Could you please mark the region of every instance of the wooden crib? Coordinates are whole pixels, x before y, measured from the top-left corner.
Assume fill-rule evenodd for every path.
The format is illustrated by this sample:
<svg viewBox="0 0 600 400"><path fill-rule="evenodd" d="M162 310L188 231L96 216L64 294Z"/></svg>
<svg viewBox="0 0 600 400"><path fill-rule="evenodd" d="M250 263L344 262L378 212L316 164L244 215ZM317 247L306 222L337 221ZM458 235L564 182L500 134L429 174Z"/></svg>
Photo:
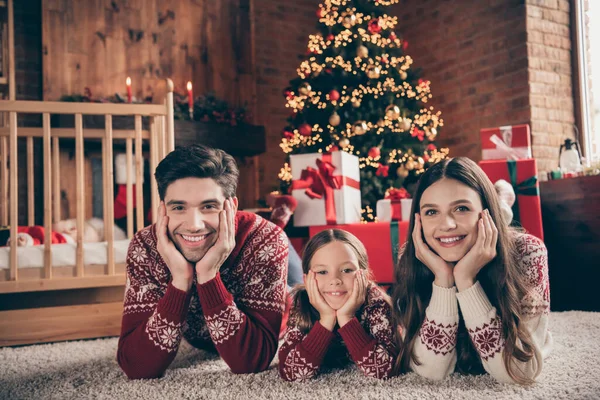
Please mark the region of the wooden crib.
<svg viewBox="0 0 600 400"><path fill-rule="evenodd" d="M159 161L174 148L173 83L166 79L163 92L164 104L143 104L73 103L37 101L0 101L0 112L7 116L7 123L0 131L0 225L10 225L9 268L0 270L0 346L119 335L125 279L125 262L115 262L113 229L114 211L113 145L125 143L127 173L127 236L130 240L134 233L134 218L137 228L144 226L142 184L137 184L133 193L133 162L135 166L136 183L142 182L144 156L142 152L146 147L150 171L152 222L155 222L158 194L153 172ZM34 157L34 138L42 138L43 158L43 223L45 234L43 249L43 266L19 269L18 250L30 248L17 247L18 205L25 203L18 198L18 141L27 141L27 225L35 225L34 202ZM86 215L85 204L86 182L84 176L84 141L101 142L104 229L106 238L106 263L86 266L83 234ZM74 265L52 266L53 250L50 237L53 222L60 220L60 180L74 178L76 182L76 202L75 213L77 232ZM71 176L59 176L60 148L62 139L74 139L75 170ZM17 117L19 113L42 114L42 128L17 127ZM75 122L74 128L51 128L52 114L71 115ZM104 116L104 129L89 129L83 126L83 115ZM131 116L134 129L113 129L113 116ZM133 205L134 195L138 206L134 216ZM143 129L142 120L149 120L147 129Z"/></svg>

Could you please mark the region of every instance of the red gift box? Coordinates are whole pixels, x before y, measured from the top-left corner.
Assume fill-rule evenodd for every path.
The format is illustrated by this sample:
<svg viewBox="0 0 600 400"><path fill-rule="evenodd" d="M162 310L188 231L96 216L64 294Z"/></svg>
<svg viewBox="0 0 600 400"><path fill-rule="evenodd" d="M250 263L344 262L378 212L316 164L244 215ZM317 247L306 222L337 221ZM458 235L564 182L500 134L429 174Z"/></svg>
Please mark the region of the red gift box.
<svg viewBox="0 0 600 400"><path fill-rule="evenodd" d="M517 125L513 126L505 126L494 128L481 129L480 136L482 147L482 160L489 160L512 159L525 159L532 158L530 132L529 125ZM499 146L493 141L500 139L505 145ZM495 135L497 139L491 139Z"/></svg>
<svg viewBox="0 0 600 400"><path fill-rule="evenodd" d="M336 228L350 232L360 240L366 248L369 260L369 266L376 282L382 284L390 284L394 282L394 265L398 255L398 249L406 242L409 221L395 221L390 223L377 222L341 225L313 226L309 227L309 235L311 237L324 230Z"/></svg>
<svg viewBox="0 0 600 400"><path fill-rule="evenodd" d="M537 165L535 159L528 159L524 160L507 160L481 161L479 165L493 183L501 179L507 180L513 186L516 196L516 201L513 207L514 221L518 221L527 232L543 240L543 231L539 185L537 177Z"/></svg>

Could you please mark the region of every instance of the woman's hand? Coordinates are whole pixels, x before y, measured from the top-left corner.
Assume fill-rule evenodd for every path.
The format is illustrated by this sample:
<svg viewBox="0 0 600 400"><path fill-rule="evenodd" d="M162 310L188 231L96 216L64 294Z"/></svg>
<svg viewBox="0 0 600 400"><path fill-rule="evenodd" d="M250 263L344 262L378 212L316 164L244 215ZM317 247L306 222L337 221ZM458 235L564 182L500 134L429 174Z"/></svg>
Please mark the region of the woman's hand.
<svg viewBox="0 0 600 400"><path fill-rule="evenodd" d="M498 231L487 209L482 212L482 215L478 222L478 236L476 242L466 255L457 263L454 269L454 279L459 291L465 290L472 286L475 282L477 275L481 269L496 257L497 253L496 248L498 236Z"/></svg>
<svg viewBox="0 0 600 400"><path fill-rule="evenodd" d="M316 279L316 274L314 271L310 271L305 276L305 285L308 295L310 303L318 312L320 316L320 321L321 325L330 331L334 331L333 330L337 321L335 310L330 307L319 291Z"/></svg>
<svg viewBox="0 0 600 400"><path fill-rule="evenodd" d="M416 257L425 265L427 266L435 276L434 283L438 286L448 288L454 287L454 278L452 266L433 252L427 244L423 240L422 235L421 216L416 212L415 217L414 228L412 234L415 250Z"/></svg>
<svg viewBox="0 0 600 400"><path fill-rule="evenodd" d="M338 325L342 327L355 317L356 313L365 301L366 300L367 280L363 270L358 270L355 275L355 278L353 286L353 292L342 307L336 311Z"/></svg>

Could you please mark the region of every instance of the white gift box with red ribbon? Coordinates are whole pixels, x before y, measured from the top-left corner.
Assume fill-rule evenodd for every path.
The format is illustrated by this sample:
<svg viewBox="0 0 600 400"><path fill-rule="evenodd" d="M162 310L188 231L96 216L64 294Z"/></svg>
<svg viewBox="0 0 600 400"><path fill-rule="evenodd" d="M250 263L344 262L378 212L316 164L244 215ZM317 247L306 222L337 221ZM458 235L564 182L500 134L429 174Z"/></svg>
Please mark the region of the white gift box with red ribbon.
<svg viewBox="0 0 600 400"><path fill-rule="evenodd" d="M377 201L376 210L377 219L381 222L400 221L409 221L412 205L412 200L406 189L390 189L385 199L379 200Z"/></svg>
<svg viewBox="0 0 600 400"><path fill-rule="evenodd" d="M482 146L482 160L494 160L507 159L512 160L532 158L531 143L531 138L529 125L517 125L515 126L502 126L497 128L481 129L480 135Z"/></svg>
<svg viewBox="0 0 600 400"><path fill-rule="evenodd" d="M335 151L331 153L317 153L290 155L292 178L291 194L298 202L294 215L294 227L345 224L361 222L361 200L359 158L344 151Z"/></svg>

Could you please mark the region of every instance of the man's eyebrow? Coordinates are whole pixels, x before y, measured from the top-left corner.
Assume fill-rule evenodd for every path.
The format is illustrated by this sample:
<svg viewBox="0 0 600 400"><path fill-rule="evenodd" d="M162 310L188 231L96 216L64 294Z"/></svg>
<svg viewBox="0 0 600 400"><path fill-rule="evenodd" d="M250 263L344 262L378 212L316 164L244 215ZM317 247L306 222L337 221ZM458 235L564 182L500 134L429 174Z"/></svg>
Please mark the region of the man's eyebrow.
<svg viewBox="0 0 600 400"><path fill-rule="evenodd" d="M188 204L185 201L181 200L171 200L166 203L167 206L174 205L183 205Z"/></svg>

